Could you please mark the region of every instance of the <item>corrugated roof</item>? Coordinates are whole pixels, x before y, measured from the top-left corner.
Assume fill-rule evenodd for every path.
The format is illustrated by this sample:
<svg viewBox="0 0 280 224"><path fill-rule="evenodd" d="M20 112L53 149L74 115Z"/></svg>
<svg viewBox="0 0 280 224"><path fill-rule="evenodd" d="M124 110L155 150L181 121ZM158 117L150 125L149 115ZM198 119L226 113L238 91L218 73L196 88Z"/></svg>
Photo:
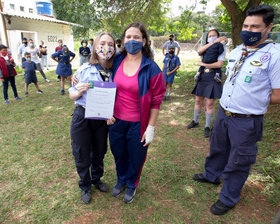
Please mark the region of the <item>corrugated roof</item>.
<svg viewBox="0 0 280 224"><path fill-rule="evenodd" d="M65 21L56 19L52 17L45 16L36 14L30 14L30 15L25 13L21 13L5 12L1 12L1 14L8 16L20 17L23 18L36 20L52 22L57 23L69 25L83 27L82 25Z"/></svg>

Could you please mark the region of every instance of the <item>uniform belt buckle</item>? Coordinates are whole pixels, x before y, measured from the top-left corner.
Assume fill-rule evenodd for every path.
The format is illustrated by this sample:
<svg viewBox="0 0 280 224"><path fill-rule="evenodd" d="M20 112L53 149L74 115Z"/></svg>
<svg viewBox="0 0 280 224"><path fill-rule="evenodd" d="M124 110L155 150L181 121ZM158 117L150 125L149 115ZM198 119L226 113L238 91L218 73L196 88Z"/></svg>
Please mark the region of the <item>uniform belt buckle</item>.
<svg viewBox="0 0 280 224"><path fill-rule="evenodd" d="M205 74L206 73L209 73L210 71L210 69L204 69Z"/></svg>
<svg viewBox="0 0 280 224"><path fill-rule="evenodd" d="M232 115L232 113L226 110L224 110L225 115L231 117Z"/></svg>

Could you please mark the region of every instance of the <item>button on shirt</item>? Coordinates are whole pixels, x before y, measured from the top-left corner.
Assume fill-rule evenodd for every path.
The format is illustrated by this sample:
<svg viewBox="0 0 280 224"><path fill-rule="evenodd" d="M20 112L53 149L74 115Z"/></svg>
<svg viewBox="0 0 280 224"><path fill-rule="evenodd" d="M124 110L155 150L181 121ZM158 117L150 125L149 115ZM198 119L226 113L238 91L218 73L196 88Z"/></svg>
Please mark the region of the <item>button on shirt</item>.
<svg viewBox="0 0 280 224"><path fill-rule="evenodd" d="M77 83L87 83L90 81L103 81L98 70L96 69L95 65L92 65L88 63L86 63L82 65L77 71L76 78L80 81ZM75 104L81 106L86 107L86 103L87 91L85 91L83 95L75 101ZM75 86L68 89L69 93L72 92L77 91L76 84ZM109 80L111 83L112 81L111 76Z"/></svg>
<svg viewBox="0 0 280 224"><path fill-rule="evenodd" d="M280 44L270 43L264 47L248 55L245 60L236 77L231 80L230 79L233 72L234 65L239 61L242 53L242 45L239 46L230 53L226 72L227 78L224 84L222 96L220 100L220 103L223 108L233 113L262 115L266 113L268 105L270 104L270 95L272 89L280 89Z"/></svg>

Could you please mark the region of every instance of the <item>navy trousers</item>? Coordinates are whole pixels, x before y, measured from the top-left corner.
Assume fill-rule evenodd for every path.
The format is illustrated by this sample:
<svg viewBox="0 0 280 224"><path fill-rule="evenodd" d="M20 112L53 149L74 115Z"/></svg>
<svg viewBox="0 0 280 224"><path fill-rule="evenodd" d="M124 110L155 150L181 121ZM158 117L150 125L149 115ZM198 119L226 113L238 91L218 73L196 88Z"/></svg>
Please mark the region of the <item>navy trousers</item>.
<svg viewBox="0 0 280 224"><path fill-rule="evenodd" d="M248 177L251 165L255 163L258 149L257 146L257 141L261 141L263 126L263 116L259 117L240 118L236 117L229 117L225 115L221 107L219 106L216 119L210 139L210 154L207 156L205 164L205 171L203 174L206 179L213 182L219 180L222 175L223 181L223 186L219 196L219 200L229 207L233 207L239 201L241 190Z"/></svg>
<svg viewBox="0 0 280 224"><path fill-rule="evenodd" d="M118 182L122 184L126 184L127 188L135 189L138 185L142 169L146 158L147 152L148 147L143 147L144 143L141 143L141 139L140 122L130 122L117 119L114 125L109 126L109 133L110 145L112 153L115 159Z"/></svg>
<svg viewBox="0 0 280 224"><path fill-rule="evenodd" d="M84 109L80 107L76 107L74 111L71 126L71 136L72 152L75 159L75 163L78 175L80 176L79 187L83 190L88 190L91 188L91 184L96 184L100 179L103 175L104 171L104 165L103 160L107 150L108 127L105 120L93 120L84 118Z"/></svg>
<svg viewBox="0 0 280 224"><path fill-rule="evenodd" d="M14 96L15 98L18 97L17 89L16 87L15 80L15 76L10 76L8 77L4 77L3 87L3 91L4 99L7 100L8 100L8 90L9 82L10 82L12 89L14 93Z"/></svg>

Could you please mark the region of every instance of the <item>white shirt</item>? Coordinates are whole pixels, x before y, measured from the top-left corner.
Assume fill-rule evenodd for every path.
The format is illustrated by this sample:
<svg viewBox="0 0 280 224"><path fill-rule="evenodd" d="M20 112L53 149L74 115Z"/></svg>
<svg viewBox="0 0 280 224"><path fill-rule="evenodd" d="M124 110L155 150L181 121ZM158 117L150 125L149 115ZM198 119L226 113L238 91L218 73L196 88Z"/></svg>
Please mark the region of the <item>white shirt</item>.
<svg viewBox="0 0 280 224"><path fill-rule="evenodd" d="M270 104L270 95L272 89L280 89L280 44L270 43L258 50L250 56L250 53L246 58L236 77L232 80L229 79L233 73L232 69L234 68L235 63L237 63L241 56L242 50L242 45L239 46L230 53L228 60L227 70L226 72L227 78L224 84L222 96L220 100L220 103L223 108L233 113L262 115L266 113L268 105Z"/></svg>
<svg viewBox="0 0 280 224"><path fill-rule="evenodd" d="M31 49L28 45L24 50L24 52L27 52L31 54L31 61L32 61L36 64L40 63L40 58L39 60L38 53L39 51L37 47L36 47L33 49Z"/></svg>

